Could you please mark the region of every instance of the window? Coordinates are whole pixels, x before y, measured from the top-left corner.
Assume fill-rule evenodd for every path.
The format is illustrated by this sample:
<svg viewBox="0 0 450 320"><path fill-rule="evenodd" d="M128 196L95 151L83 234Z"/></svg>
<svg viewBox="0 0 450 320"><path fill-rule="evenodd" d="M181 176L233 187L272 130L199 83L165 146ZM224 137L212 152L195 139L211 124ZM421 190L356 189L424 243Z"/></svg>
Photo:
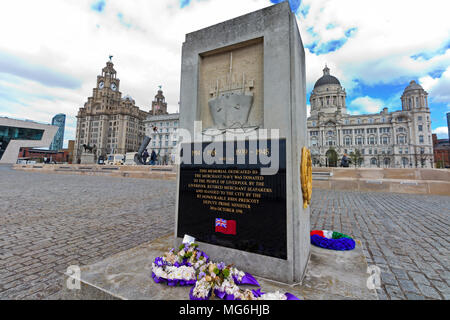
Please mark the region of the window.
<svg viewBox="0 0 450 320"><path fill-rule="evenodd" d="M422 121L422 116L418 116L418 121Z"/></svg>
<svg viewBox="0 0 450 320"><path fill-rule="evenodd" d="M372 124L374 123L374 119L370 118L369 119L369 123Z"/></svg>
<svg viewBox="0 0 450 320"><path fill-rule="evenodd" d="M358 145L362 145L364 140L363 137L357 137L356 140L356 144Z"/></svg>
<svg viewBox="0 0 450 320"><path fill-rule="evenodd" d="M389 142L389 140L387 136L383 136L382 139L382 144L388 144Z"/></svg>
<svg viewBox="0 0 450 320"><path fill-rule="evenodd" d="M375 137L374 136L370 136L369 139L369 144L373 144L371 145L375 144Z"/></svg>
<svg viewBox="0 0 450 320"><path fill-rule="evenodd" d="M402 159L402 163L403 167L407 167L408 165L408 159L404 157Z"/></svg>
<svg viewBox="0 0 450 320"><path fill-rule="evenodd" d="M402 154L403 152L403 148L401 147L399 147L399 154Z"/></svg>
<svg viewBox="0 0 450 320"><path fill-rule="evenodd" d="M419 137L419 143L424 143L424 137L425 136L421 135Z"/></svg>
<svg viewBox="0 0 450 320"><path fill-rule="evenodd" d="M423 131L423 125L419 124L421 125L418 125L418 131L421 132Z"/></svg>
<svg viewBox="0 0 450 320"><path fill-rule="evenodd" d="M351 138L349 137L345 137L344 143L346 144L344 145L350 145L351 143Z"/></svg>

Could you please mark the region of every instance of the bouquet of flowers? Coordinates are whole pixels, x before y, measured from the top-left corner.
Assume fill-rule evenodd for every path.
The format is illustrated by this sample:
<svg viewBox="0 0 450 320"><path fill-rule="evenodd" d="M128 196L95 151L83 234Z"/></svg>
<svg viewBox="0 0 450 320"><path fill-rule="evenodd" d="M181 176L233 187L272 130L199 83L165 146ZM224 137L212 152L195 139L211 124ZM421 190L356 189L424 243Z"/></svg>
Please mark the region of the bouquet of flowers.
<svg viewBox="0 0 450 320"><path fill-rule="evenodd" d="M152 264L152 277L156 283L166 283L171 286L181 285L179 286L194 285L196 282L196 270L209 261L209 257L204 252L197 249L198 245L194 243L190 244L183 244L177 249L179 250L172 249L161 257L157 257Z"/></svg>
<svg viewBox="0 0 450 320"><path fill-rule="evenodd" d="M167 252L163 256L155 258L152 264L152 277L156 283L165 283L171 286L184 286L193 285L189 293L190 300L207 300L214 296L220 299L229 300L298 300L298 298L289 293L282 294L280 292L266 293L261 292L261 289L256 290L242 289L238 286L243 284L260 286L256 279L250 274L239 270L231 265L226 265L224 262L216 263L209 261L209 257L202 251L198 250L198 245L194 243L189 244L183 244L176 249L174 248Z"/></svg>
<svg viewBox="0 0 450 320"><path fill-rule="evenodd" d="M241 290L235 281L235 277L242 280L246 273L242 273L238 270L230 265L226 266L224 262L216 263L209 262L208 264L200 268L197 278L198 280L195 286L191 291L190 298L196 300L203 298L209 299L212 293L218 298L226 300L254 300L255 298L250 290Z"/></svg>

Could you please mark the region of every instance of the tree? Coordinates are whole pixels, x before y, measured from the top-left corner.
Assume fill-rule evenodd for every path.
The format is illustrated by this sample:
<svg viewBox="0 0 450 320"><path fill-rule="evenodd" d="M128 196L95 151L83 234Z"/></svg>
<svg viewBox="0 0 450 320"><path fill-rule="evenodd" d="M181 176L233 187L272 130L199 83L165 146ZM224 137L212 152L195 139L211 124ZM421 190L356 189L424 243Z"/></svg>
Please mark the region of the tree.
<svg viewBox="0 0 450 320"><path fill-rule="evenodd" d="M359 149L356 149L354 153L353 150L350 154L350 158L352 162L355 166L360 166L363 159L363 158Z"/></svg>

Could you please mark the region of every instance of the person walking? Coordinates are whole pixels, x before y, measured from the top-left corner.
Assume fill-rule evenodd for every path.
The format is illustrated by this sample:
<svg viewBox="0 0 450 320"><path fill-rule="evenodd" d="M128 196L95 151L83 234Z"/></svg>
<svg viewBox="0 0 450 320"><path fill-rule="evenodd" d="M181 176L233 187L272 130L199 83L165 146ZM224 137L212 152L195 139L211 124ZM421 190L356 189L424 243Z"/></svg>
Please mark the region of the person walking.
<svg viewBox="0 0 450 320"><path fill-rule="evenodd" d="M144 165L146 165L147 159L149 157L149 153L148 152L146 148L142 155L142 157Z"/></svg>
<svg viewBox="0 0 450 320"><path fill-rule="evenodd" d="M156 160L157 156L155 151L153 150L152 150L150 158L150 165L155 165Z"/></svg>
<svg viewBox="0 0 450 320"><path fill-rule="evenodd" d="M344 154L341 160L341 167L349 167L349 165L351 162L351 161L347 156L347 154Z"/></svg>

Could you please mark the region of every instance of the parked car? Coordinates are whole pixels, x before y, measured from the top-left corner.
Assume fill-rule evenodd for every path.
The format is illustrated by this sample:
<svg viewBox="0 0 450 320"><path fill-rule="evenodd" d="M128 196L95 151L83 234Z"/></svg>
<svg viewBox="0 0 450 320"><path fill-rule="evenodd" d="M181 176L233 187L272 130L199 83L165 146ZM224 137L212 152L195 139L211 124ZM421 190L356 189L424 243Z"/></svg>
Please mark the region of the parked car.
<svg viewBox="0 0 450 320"><path fill-rule="evenodd" d="M112 155L108 155L106 162L107 165L123 165L125 161L125 156L122 154L110 154Z"/></svg>

